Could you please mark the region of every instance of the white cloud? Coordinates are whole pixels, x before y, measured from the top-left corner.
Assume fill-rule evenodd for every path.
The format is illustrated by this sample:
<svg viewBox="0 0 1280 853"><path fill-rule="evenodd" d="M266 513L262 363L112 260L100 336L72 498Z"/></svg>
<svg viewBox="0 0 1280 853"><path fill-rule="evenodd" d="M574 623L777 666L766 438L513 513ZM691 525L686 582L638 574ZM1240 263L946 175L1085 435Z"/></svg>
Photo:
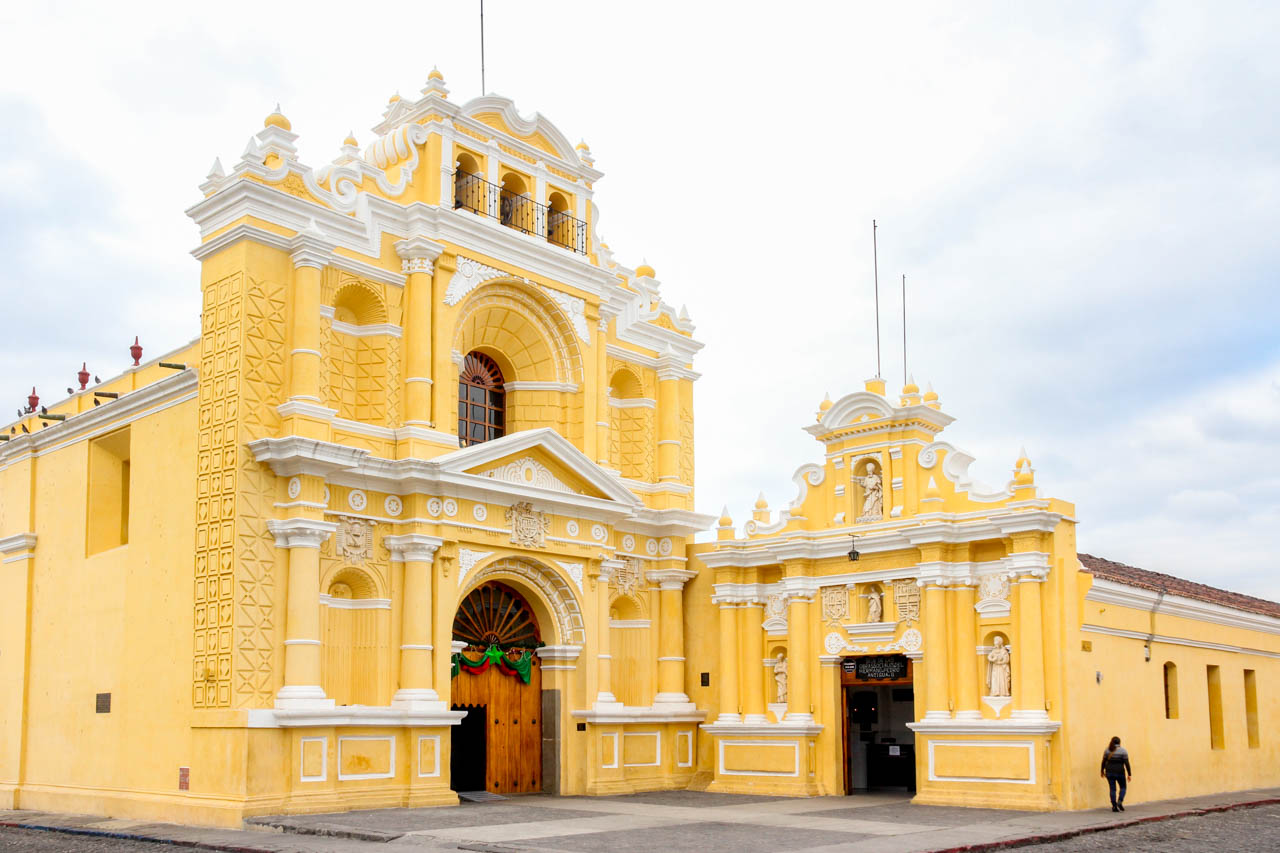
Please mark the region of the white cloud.
<svg viewBox="0 0 1280 853"><path fill-rule="evenodd" d="M901 375L897 280L910 277L910 364L918 381L932 381L958 422L949 432L979 455L978 475L1001 482L1025 441L1046 487L1080 505L1082 542L1120 560L1277 595L1261 530L1276 529L1276 481L1256 449L1276 423L1258 396L1279 357L1276 220L1280 220L1280 115L1268 107L1280 82L1280 58L1272 44L1280 13L1272 4L1075 4L1069 7L923 4L598 4L582 9L495 0L486 5L488 85L589 142L607 176L598 186L602 231L624 261L652 260L671 302L687 303L707 347L698 364L699 509L715 513L727 499L740 522L761 488L776 507L793 496L790 473L819 449L800 429L825 393L846 394L874 370L869 220L879 218L885 372L894 388ZM305 162L325 163L352 127L363 144L391 92L415 93L437 63L458 100L480 91L474 4L405 4L388 24L344 3L230 3L213 8L164 4L9 4L0 9L0 26L15 37L0 56L0 247L7 259L0 286L9 322L0 352L0 394L15 401L31 387L61 391L83 357L104 376L125 365L125 346L139 333L152 354L197 334L196 232L183 214L215 154L232 160L278 99L293 122Z"/></svg>

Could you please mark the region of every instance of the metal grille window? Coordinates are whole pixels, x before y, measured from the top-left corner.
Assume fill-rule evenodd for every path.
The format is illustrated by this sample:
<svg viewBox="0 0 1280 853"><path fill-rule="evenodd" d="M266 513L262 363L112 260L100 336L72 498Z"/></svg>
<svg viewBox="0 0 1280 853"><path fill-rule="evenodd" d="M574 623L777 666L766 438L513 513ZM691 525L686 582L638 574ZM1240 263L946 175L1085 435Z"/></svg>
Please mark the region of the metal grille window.
<svg viewBox="0 0 1280 853"><path fill-rule="evenodd" d="M473 352L466 356L459 376L458 393L458 434L461 446L468 446L503 436L505 432L505 393L501 370L493 360L481 353Z"/></svg>

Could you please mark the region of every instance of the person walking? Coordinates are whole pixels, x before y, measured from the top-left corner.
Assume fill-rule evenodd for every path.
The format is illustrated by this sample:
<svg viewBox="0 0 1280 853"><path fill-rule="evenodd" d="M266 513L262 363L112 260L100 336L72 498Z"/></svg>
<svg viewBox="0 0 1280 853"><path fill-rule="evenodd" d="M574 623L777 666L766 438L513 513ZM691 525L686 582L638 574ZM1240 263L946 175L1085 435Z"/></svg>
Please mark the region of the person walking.
<svg viewBox="0 0 1280 853"><path fill-rule="evenodd" d="M1112 737L1108 747L1104 753L1101 764L1101 775L1107 779L1113 812L1124 811L1123 801L1127 790L1127 782L1132 780L1132 771L1128 754L1126 749L1120 745L1122 740L1118 737ZM1120 791L1117 796L1117 785Z"/></svg>

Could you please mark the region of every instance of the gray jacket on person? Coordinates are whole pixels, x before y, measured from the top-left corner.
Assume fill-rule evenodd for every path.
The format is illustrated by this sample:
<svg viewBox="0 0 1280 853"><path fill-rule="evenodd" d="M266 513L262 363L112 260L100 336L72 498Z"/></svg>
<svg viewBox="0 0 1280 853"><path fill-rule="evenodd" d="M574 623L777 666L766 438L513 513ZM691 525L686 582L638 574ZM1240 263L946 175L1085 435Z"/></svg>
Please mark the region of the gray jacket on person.
<svg viewBox="0 0 1280 853"><path fill-rule="evenodd" d="M1102 758L1101 769L1104 774L1108 776L1122 777L1127 774L1131 777L1132 771L1127 750L1122 746L1117 746L1114 751L1109 750L1105 752Z"/></svg>

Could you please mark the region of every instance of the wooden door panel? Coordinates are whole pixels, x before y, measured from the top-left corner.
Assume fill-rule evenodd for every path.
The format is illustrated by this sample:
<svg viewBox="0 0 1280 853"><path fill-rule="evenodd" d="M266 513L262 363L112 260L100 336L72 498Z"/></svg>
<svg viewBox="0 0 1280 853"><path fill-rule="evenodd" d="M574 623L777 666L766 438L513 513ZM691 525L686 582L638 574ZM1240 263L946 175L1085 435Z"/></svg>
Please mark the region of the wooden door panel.
<svg viewBox="0 0 1280 853"><path fill-rule="evenodd" d="M526 685L519 678L504 674L495 665L479 674L462 671L452 680L452 705L483 707L486 713L486 790L495 793L521 793L541 791L541 727L541 673L536 656L532 664L530 684Z"/></svg>

